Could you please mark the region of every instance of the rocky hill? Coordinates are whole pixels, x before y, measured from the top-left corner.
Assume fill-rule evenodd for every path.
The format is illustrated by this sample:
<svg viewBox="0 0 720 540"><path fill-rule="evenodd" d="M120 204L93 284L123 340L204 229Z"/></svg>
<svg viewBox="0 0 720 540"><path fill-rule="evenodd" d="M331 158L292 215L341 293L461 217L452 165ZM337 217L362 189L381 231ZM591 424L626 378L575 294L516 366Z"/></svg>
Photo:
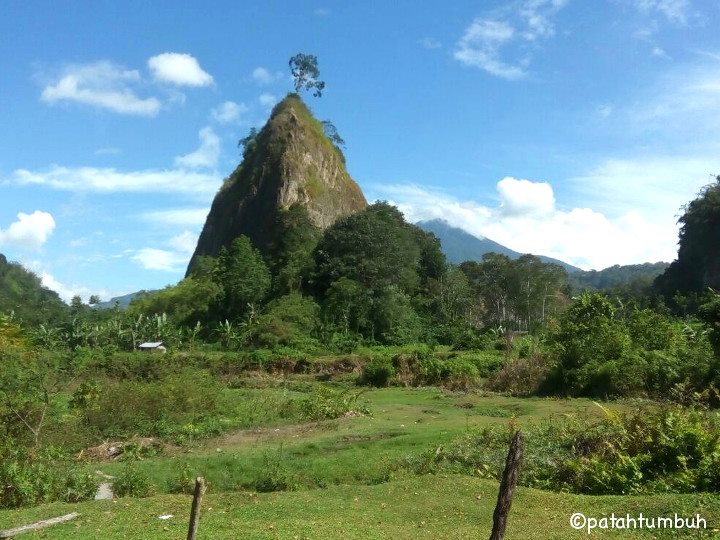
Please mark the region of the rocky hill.
<svg viewBox="0 0 720 540"><path fill-rule="evenodd" d="M340 217L360 211L368 206L363 193L347 172L342 153L325 135L322 123L315 119L309 109L296 94L290 94L275 107L266 125L246 142L243 161L227 179L215 198L188 268L190 270L199 256L216 256L222 246L227 246L240 235L246 235L261 252L267 253L275 240L276 224L279 211L298 203L305 209L312 224L324 230Z"/></svg>

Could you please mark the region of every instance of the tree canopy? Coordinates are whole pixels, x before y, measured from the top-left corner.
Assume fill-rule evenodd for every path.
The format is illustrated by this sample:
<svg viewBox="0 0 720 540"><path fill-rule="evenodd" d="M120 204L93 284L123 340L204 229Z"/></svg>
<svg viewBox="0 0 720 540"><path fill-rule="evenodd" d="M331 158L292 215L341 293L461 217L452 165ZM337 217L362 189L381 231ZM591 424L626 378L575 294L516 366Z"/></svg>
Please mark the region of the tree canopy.
<svg viewBox="0 0 720 540"><path fill-rule="evenodd" d="M656 279L655 287L668 298L672 298L675 294L702 293L710 287L716 289L720 287L720 175L715 182L703 188L698 197L685 206L683 215L679 219L680 226L678 257L663 274Z"/></svg>
<svg viewBox="0 0 720 540"><path fill-rule="evenodd" d="M316 56L302 53L301 52L289 59L289 65L294 82L295 91L299 93L302 90L312 91L313 97L321 97L325 86L325 82L319 79L320 73L318 66L318 60Z"/></svg>

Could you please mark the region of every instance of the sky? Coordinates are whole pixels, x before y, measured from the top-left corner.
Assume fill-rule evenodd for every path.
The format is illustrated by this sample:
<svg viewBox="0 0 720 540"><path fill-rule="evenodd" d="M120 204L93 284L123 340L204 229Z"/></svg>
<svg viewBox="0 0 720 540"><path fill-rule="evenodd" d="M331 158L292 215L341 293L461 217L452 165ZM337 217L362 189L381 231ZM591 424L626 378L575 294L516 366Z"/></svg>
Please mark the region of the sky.
<svg viewBox="0 0 720 540"><path fill-rule="evenodd" d="M31 269L64 298L98 294L104 299L142 289L157 289L181 280L216 190L241 159L236 142L254 126L263 126L274 104L292 89L287 60L298 52L316 54L326 88L321 98L303 96L319 120L331 119L346 142L347 168L370 200L386 200L398 206L410 221L438 218L519 251L552 256L587 269L676 258L678 219L684 205L720 172L720 4L714 0L655 0L381 1L145 2L137 1L49 2L6 0L0 24L0 252Z"/></svg>

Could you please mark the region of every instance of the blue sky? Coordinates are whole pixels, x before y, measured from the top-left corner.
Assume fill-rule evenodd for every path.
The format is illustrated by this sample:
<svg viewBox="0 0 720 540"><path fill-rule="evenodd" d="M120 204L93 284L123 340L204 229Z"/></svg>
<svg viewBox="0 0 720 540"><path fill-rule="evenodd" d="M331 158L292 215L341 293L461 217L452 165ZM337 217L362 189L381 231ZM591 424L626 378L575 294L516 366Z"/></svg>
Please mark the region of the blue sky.
<svg viewBox="0 0 720 540"><path fill-rule="evenodd" d="M103 297L163 286L180 280L215 191L240 160L236 140L265 121L273 104L291 89L287 61L296 52L316 53L327 88L321 99L305 98L319 119L332 119L346 141L348 169L370 199L386 199L398 205L412 221L438 217L519 251L551 255L586 268L675 258L678 211L720 168L720 3L708 0L533 0L456 2L216 2L212 4L161 2L5 2L0 33L0 251L31 268L64 297L97 293Z"/></svg>

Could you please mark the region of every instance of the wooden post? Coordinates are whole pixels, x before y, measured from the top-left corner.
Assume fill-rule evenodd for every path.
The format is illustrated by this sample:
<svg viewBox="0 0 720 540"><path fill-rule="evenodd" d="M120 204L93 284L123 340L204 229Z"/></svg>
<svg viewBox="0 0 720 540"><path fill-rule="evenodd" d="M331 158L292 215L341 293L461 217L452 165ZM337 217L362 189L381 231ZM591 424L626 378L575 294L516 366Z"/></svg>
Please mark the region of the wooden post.
<svg viewBox="0 0 720 540"><path fill-rule="evenodd" d="M493 520L493 527L490 540L503 540L507 523L507 517L510 511L512 501L513 491L517 484L518 476L522 458L523 448L523 440L521 432L517 431L514 435L511 441L500 486L497 503L494 513Z"/></svg>
<svg viewBox="0 0 720 540"><path fill-rule="evenodd" d="M197 530L199 522L201 504L203 496L206 490L206 485L203 477L197 477L196 480L191 511L187 540L196 540Z"/></svg>

